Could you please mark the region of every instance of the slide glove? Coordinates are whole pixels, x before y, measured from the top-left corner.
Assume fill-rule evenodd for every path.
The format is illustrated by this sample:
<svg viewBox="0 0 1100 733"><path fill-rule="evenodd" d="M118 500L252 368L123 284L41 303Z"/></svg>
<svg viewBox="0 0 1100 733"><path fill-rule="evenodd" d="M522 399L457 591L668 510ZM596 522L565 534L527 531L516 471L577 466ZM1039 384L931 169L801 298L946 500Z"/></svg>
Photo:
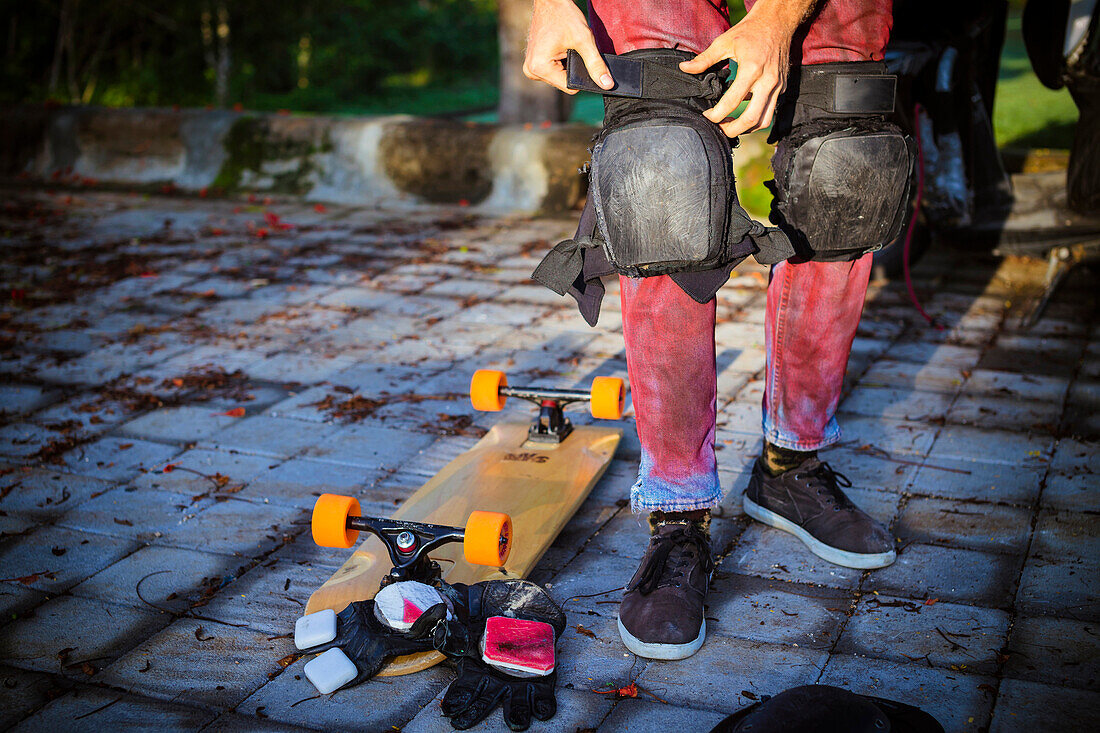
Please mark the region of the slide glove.
<svg viewBox="0 0 1100 733"><path fill-rule="evenodd" d="M402 594L397 593L396 604L391 601L389 611L392 617L395 604L398 609L398 629L383 622L376 599L353 602L335 616L335 635L329 630L323 643L301 642L296 628L295 640L299 648L321 653L338 648L355 667L354 675L348 669L341 673L338 665L348 666L346 661L336 659L336 668L316 658L314 671L307 665L306 674L323 693L343 686L358 684L376 675L388 661L398 656L430 651L446 641L446 628L458 625L454 618L465 599L466 588L457 589L440 582L435 588L413 583L420 588L413 591L423 610L411 616L406 609L410 608ZM304 617L299 623L305 622L311 617Z"/></svg>
<svg viewBox="0 0 1100 733"><path fill-rule="evenodd" d="M550 720L556 714L556 700L555 695L556 673L538 677L516 677L496 669L473 657L460 657L457 662L458 675L445 694L441 703L442 714L448 718L456 730L465 730L484 720L498 705L502 706L505 724L513 731L525 731L533 718L542 721Z"/></svg>
<svg viewBox="0 0 1100 733"><path fill-rule="evenodd" d="M532 719L548 721L556 712L554 657L553 646L566 627L566 615L544 588L527 580L509 579L485 581L468 587L456 586L456 591L466 593L463 602L455 604L457 622L435 625L436 648L456 659L457 677L445 694L441 704L442 711L456 729L465 730L485 719L498 706L502 707L504 720L511 730L526 731Z"/></svg>

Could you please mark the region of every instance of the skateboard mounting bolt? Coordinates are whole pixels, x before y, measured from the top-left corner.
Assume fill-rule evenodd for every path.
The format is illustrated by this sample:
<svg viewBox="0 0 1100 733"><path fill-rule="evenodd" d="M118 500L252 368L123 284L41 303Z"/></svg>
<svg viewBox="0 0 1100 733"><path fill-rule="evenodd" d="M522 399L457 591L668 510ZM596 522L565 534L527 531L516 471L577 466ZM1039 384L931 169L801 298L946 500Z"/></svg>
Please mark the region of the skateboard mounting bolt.
<svg viewBox="0 0 1100 733"><path fill-rule="evenodd" d="M411 532L407 531L403 531L398 534L395 541L398 549L403 553L407 554L412 552L417 547L417 541L415 535Z"/></svg>

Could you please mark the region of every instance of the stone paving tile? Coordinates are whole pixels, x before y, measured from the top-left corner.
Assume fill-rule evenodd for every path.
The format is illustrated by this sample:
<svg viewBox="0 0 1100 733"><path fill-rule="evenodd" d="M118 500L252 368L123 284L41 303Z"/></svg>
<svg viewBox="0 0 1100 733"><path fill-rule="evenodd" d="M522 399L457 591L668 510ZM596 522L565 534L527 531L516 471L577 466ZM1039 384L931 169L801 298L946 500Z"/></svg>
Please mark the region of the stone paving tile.
<svg viewBox="0 0 1100 733"><path fill-rule="evenodd" d="M970 375L963 390L964 395L990 395L1059 403L1067 393L1068 380L1064 378L1027 374L1019 374L994 370L976 369Z"/></svg>
<svg viewBox="0 0 1100 733"><path fill-rule="evenodd" d="M1097 600L1100 595L1100 563L1075 558L1069 559L1041 559L1033 557L1028 559L1020 578L1016 606L1019 611L1027 614L1064 616L1084 621L1100 622L1100 604Z"/></svg>
<svg viewBox="0 0 1100 733"><path fill-rule="evenodd" d="M58 526L99 535L106 535L143 542L148 542L192 519L201 509L210 504L209 500L198 500L192 496L149 489L117 488L88 501L62 516L57 522Z"/></svg>
<svg viewBox="0 0 1100 733"><path fill-rule="evenodd" d="M25 534L34 528L37 523L32 519L21 517L0 514L0 541L16 536Z"/></svg>
<svg viewBox="0 0 1100 733"><path fill-rule="evenodd" d="M45 389L35 385L15 383L0 385L0 415L4 416L27 413L41 408L53 402L58 394L57 390Z"/></svg>
<svg viewBox="0 0 1100 733"><path fill-rule="evenodd" d="M861 576L860 571L831 564L812 554L794 535L754 522L742 535L740 541L720 568L731 570L738 573L779 580L841 588L855 588Z"/></svg>
<svg viewBox="0 0 1100 733"><path fill-rule="evenodd" d="M593 552L583 552L575 558L546 585L554 599L567 610L574 611L591 609L604 614L607 608L614 608L611 604L601 604L602 600L618 602L621 598L623 588L637 570L637 562L633 559Z"/></svg>
<svg viewBox="0 0 1100 733"><path fill-rule="evenodd" d="M78 729L113 731L147 730L154 727L159 731L193 731L201 728L214 717L213 713L193 708L81 685L68 694L51 702L13 730L23 732L50 730L54 731Z"/></svg>
<svg viewBox="0 0 1100 733"><path fill-rule="evenodd" d="M842 440L852 443L857 446L869 445L880 451L884 451L893 456L922 456L927 454L936 438L939 428L915 422L900 421L883 418L860 417L844 417L841 422Z"/></svg>
<svg viewBox="0 0 1100 733"><path fill-rule="evenodd" d="M727 716L720 712L668 705L661 703L639 699L624 699L616 703L615 707L599 728L600 733L618 733L626 731L649 731L653 730L670 731L710 731Z"/></svg>
<svg viewBox="0 0 1100 733"><path fill-rule="evenodd" d="M707 636L728 636L754 641L788 644L798 647L828 649L833 645L852 602L846 592L826 588L774 581L720 572L715 578L707 600Z"/></svg>
<svg viewBox="0 0 1100 733"><path fill-rule="evenodd" d="M453 672L441 665L407 677L378 677L356 686L345 688L323 697L305 677L302 668L315 655L306 655L237 706L237 713L256 716L257 711L271 720L329 730L373 731L388 730L392 725L404 729L406 722L413 719L452 678Z"/></svg>
<svg viewBox="0 0 1100 733"><path fill-rule="evenodd" d="M923 391L935 391L950 394L956 394L963 385L964 377L961 370L957 368L916 363L881 360L871 366L861 379L861 385L867 387L892 387L904 389L917 389Z"/></svg>
<svg viewBox="0 0 1100 733"><path fill-rule="evenodd" d="M280 671L278 661L294 651L292 641L288 639L269 640L268 635L207 621L179 619L159 633L149 638L101 672L96 681L152 697L209 708L224 709L236 706L268 681L268 674ZM213 674L196 674L197 670L217 671Z"/></svg>
<svg viewBox="0 0 1100 733"><path fill-rule="evenodd" d="M985 551L1021 554L1026 551L1030 533L1031 511L1021 508L988 504L980 504L919 497L914 497L906 504L895 531L901 540L945 545Z"/></svg>
<svg viewBox="0 0 1100 733"><path fill-rule="evenodd" d="M855 613L845 626L835 649L837 653L876 657L902 663L923 661L936 666L971 673L995 674L998 667L998 655L1004 645L1010 621L1009 614L1001 611L940 601L932 604L876 594L866 594L861 598Z"/></svg>
<svg viewBox="0 0 1100 733"><path fill-rule="evenodd" d="M555 651L556 655L558 676L558 689L567 688L588 691L611 683L622 684L640 674L647 664L647 660L637 657L626 649L621 640L617 624L619 593L607 597L615 600L595 606L596 610L571 610L567 612L567 628L560 638Z"/></svg>
<svg viewBox="0 0 1100 733"><path fill-rule="evenodd" d="M238 420L231 426L203 441L199 446L224 451L235 451L278 458L287 458L297 454L308 448L326 443L337 430L334 426L306 423L284 418L267 417L262 415Z"/></svg>
<svg viewBox="0 0 1100 733"><path fill-rule="evenodd" d="M1091 514L1043 511L1040 515L1036 524L1031 550L1033 557L1069 559L1081 559L1100 560L1100 517Z"/></svg>
<svg viewBox="0 0 1100 733"><path fill-rule="evenodd" d="M207 726L202 729L204 733L237 733L241 731L248 731L248 733L291 733L307 731L312 729L274 721L232 713L224 713Z"/></svg>
<svg viewBox="0 0 1100 733"><path fill-rule="evenodd" d="M202 494L219 487L214 477L219 474L230 479L225 488L237 487L254 479L280 463L281 459L263 456L203 449L193 449L173 458L170 463L159 466L134 480L133 485L140 488L148 488L179 493ZM170 465L172 469L164 471Z"/></svg>
<svg viewBox="0 0 1100 733"><path fill-rule="evenodd" d="M232 424L237 418L229 417L214 411L210 407L196 406L183 406L158 409L128 422L121 426L121 432L135 437L164 442L191 442L205 438Z"/></svg>
<svg viewBox="0 0 1100 733"><path fill-rule="evenodd" d="M964 370L971 370L976 366L981 356L981 350L976 348L924 341L902 341L895 342L886 352L886 359Z"/></svg>
<svg viewBox="0 0 1100 733"><path fill-rule="evenodd" d="M54 697L62 693L64 688L51 676L17 669L0 665L0 727L7 731L29 714L41 707Z"/></svg>
<svg viewBox="0 0 1100 733"><path fill-rule="evenodd" d="M304 452L302 456L313 460L372 469L384 468L397 469L401 463L432 443L434 438L426 434L364 425L349 425L326 435L324 442L318 442Z"/></svg>
<svg viewBox="0 0 1100 733"><path fill-rule="evenodd" d="M156 544L252 558L273 549L283 543L283 535L296 533L301 530L293 525L295 521L303 518L304 514L300 509L270 504L261 504L230 499L216 504L202 511L186 522L165 531Z"/></svg>
<svg viewBox="0 0 1100 733"><path fill-rule="evenodd" d="M819 682L848 689L859 694L874 696L914 705L931 714L949 731L980 730L987 724L993 704L992 695L994 678L972 675L915 664L893 662L871 658L836 654L832 656Z"/></svg>
<svg viewBox="0 0 1100 733"><path fill-rule="evenodd" d="M1081 511L1100 511L1100 492L1096 491L1097 477L1100 472L1100 444L1064 439L1058 443L1051 466L1051 472L1047 479L1042 496L1042 503L1052 508Z"/></svg>
<svg viewBox="0 0 1100 733"><path fill-rule="evenodd" d="M166 462L180 452L178 447L137 439L114 437L106 437L92 443L75 448L61 456L62 463L73 473L110 480L121 481L131 480L141 473Z"/></svg>
<svg viewBox="0 0 1100 733"><path fill-rule="evenodd" d="M795 686L814 683L824 667L828 654L822 651L715 636L708 639L697 654L685 660L650 664L640 676L638 683L671 704L709 709L727 713L741 707L754 698L744 694L746 691L757 696L772 695Z"/></svg>
<svg viewBox="0 0 1100 733"><path fill-rule="evenodd" d="M0 428L0 455L30 460L53 441L64 440L65 434L37 424L25 422L19 422L6 425Z"/></svg>
<svg viewBox="0 0 1100 733"><path fill-rule="evenodd" d="M99 572L70 590L73 595L91 599L104 599L117 604L134 606L143 610L164 609L177 613L185 612L208 595L241 574L247 568L243 560L211 553L148 545Z"/></svg>
<svg viewBox="0 0 1100 733"><path fill-rule="evenodd" d="M946 601L967 602L1001 608L1010 605L1020 562L1012 556L919 544L913 544L906 547L891 566L872 572L864 585L864 589L917 599L936 598Z"/></svg>
<svg viewBox="0 0 1100 733"><path fill-rule="evenodd" d="M1074 371L1086 344L1082 340L1001 334L996 339L992 347L984 353L978 366L982 369L999 370L1049 376L1071 377Z"/></svg>
<svg viewBox="0 0 1100 733"><path fill-rule="evenodd" d="M170 615L150 609L141 609L71 596L59 596L38 607L33 614L12 622L0 629L0 658L18 667L40 671L63 674L80 679L87 679L87 672L81 667L85 661L95 670L100 670L124 653L142 639L167 625L173 619Z"/></svg>
<svg viewBox="0 0 1100 733"><path fill-rule="evenodd" d="M6 581L38 576L23 583L29 587L48 592L61 592L131 553L138 546L135 541L75 531L58 527L44 526L0 545L0 561Z"/></svg>
<svg viewBox="0 0 1100 733"><path fill-rule="evenodd" d="M1023 680L1006 679L1001 683L996 707L989 730L993 733L1014 733L1018 731L1054 730L1067 733L1090 733L1100 727L1100 694L1083 690L1062 688Z"/></svg>
<svg viewBox="0 0 1100 733"><path fill-rule="evenodd" d="M912 421L930 421L944 418L954 399L953 395L937 392L858 386L841 402L840 411L870 417L882 417Z"/></svg>
<svg viewBox="0 0 1100 733"><path fill-rule="evenodd" d="M1082 381L1078 380L1071 388L1066 403L1067 407L1062 426L1062 432L1094 441L1100 439L1100 381Z"/></svg>
<svg viewBox="0 0 1100 733"><path fill-rule="evenodd" d="M1100 691L1100 636L1095 623L1064 619L1020 616L1015 619L1006 649L1008 660L1004 673L1009 677L1053 684L1063 687L1074 687Z"/></svg>
<svg viewBox="0 0 1100 733"><path fill-rule="evenodd" d="M251 479L246 487L236 494L237 498L253 501L260 501L311 509L319 494L328 493L361 495L387 473L381 469L365 469L361 467L334 463L326 463L300 458L295 458L270 469Z"/></svg>
<svg viewBox="0 0 1100 733"><path fill-rule="evenodd" d="M305 605L311 594L332 572L327 568L310 564L278 559L266 562L246 573L215 596L209 604L196 611L197 615L234 626L245 626L274 635L292 633L297 619L305 614Z"/></svg>
<svg viewBox="0 0 1100 733"><path fill-rule="evenodd" d="M972 460L976 458L989 463L1006 463L1018 467L1037 467L1049 462L1054 442L1052 437L973 427L948 425L941 430L928 456L930 462L937 462L943 459Z"/></svg>
<svg viewBox="0 0 1100 733"><path fill-rule="evenodd" d="M938 457L929 457L916 472L909 489L914 494L935 496L963 500L1007 503L1021 505L1032 505L1039 494L1040 487L1047 470L1041 463L1031 467L1008 463L988 463Z"/></svg>
<svg viewBox="0 0 1100 733"><path fill-rule="evenodd" d="M47 521L81 505L95 494L104 492L114 487L113 482L51 470L27 467L19 469L0 478L0 510L39 521Z"/></svg>
<svg viewBox="0 0 1100 733"><path fill-rule="evenodd" d="M987 395L962 394L958 397L946 416L948 422L987 428L1044 433L1054 433L1057 429L1062 412L1061 404Z"/></svg>
<svg viewBox="0 0 1100 733"><path fill-rule="evenodd" d="M15 582L0 582L0 625L16 619L25 614L49 598L47 594L27 587L21 583Z"/></svg>

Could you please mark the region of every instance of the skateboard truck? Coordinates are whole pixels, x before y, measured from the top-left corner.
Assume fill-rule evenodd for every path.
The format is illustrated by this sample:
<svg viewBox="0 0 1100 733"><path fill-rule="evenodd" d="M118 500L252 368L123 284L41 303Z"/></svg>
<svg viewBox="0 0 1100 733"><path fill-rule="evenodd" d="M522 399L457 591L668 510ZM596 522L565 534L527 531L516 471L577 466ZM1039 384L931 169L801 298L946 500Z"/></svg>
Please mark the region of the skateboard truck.
<svg viewBox="0 0 1100 733"><path fill-rule="evenodd" d="M607 419L619 419L622 415L625 399L625 387L622 379L615 377L595 377L590 390L571 390L522 387L509 387L504 373L496 370L477 370L471 381L471 401L475 409L483 411L501 411L509 396L526 400L538 405L541 410L529 429L529 441L539 443L559 444L569 435L573 428L571 421L564 415L563 409L567 404L589 401L592 417Z"/></svg>
<svg viewBox="0 0 1100 733"><path fill-rule="evenodd" d="M400 581L418 581L430 585L441 578L441 567L427 554L448 542L462 542L466 560L472 564L502 567L507 559L511 544L511 519L504 513L472 511L464 529L443 525L361 516L359 502L353 497L322 493L315 504L312 520L312 531L315 542L321 546L350 548L354 545L361 531L369 532L379 538L386 548L393 566L381 582L381 586Z"/></svg>

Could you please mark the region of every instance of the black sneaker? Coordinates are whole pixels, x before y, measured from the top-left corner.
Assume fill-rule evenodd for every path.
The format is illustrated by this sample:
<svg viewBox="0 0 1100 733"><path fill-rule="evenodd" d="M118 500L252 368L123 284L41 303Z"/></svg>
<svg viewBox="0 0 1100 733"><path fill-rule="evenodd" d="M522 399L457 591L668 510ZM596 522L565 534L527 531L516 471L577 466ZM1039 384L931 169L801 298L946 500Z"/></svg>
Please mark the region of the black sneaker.
<svg viewBox="0 0 1100 733"><path fill-rule="evenodd" d="M621 604L618 621L620 635L625 645L632 652L645 658L671 660L690 657L702 646L705 636L704 603L714 565L706 535L695 523L688 521L670 521L657 525L639 569L629 583Z"/></svg>
<svg viewBox="0 0 1100 733"><path fill-rule="evenodd" d="M851 481L815 457L810 457L797 467L773 477L767 472L761 460L757 460L742 503L747 514L764 523L795 535L815 554L832 563L858 569L882 568L893 563L896 558L893 539L887 529L853 504L840 487L851 487Z"/></svg>

